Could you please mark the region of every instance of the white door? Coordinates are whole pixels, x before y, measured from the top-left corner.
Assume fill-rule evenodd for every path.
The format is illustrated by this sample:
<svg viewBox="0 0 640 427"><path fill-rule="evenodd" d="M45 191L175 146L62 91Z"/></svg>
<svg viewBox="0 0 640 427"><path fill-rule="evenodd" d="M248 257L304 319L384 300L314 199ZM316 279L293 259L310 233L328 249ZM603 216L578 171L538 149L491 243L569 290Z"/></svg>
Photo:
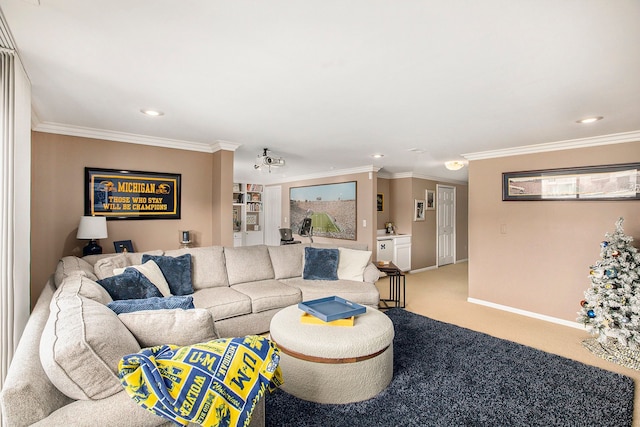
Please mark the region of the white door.
<svg viewBox="0 0 640 427"><path fill-rule="evenodd" d="M442 185L437 185L437 206L438 256L437 265L440 266L453 263L455 262L455 187Z"/></svg>
<svg viewBox="0 0 640 427"><path fill-rule="evenodd" d="M279 229L281 226L281 186L270 186L265 187L263 204L264 214L264 237L266 245L276 246L280 244L280 236Z"/></svg>

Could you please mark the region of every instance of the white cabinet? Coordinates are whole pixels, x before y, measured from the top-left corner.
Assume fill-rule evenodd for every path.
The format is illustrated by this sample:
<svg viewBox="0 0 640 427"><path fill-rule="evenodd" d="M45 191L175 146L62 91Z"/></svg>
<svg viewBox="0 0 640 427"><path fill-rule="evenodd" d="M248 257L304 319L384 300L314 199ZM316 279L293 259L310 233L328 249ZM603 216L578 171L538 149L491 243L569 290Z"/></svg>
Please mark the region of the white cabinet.
<svg viewBox="0 0 640 427"><path fill-rule="evenodd" d="M407 271L411 270L411 236L399 236L395 238L394 253L393 263L397 266L403 271Z"/></svg>
<svg viewBox="0 0 640 427"><path fill-rule="evenodd" d="M411 270L411 235L388 235L384 234L377 238L377 261L386 261L390 260L399 268L403 271L407 271Z"/></svg>

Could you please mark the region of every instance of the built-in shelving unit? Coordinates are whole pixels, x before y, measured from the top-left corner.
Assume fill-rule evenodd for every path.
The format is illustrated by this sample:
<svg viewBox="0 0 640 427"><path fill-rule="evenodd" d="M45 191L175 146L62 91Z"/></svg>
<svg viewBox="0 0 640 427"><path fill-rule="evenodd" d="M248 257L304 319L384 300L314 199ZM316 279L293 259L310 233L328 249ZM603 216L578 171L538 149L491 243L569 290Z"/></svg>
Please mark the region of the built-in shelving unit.
<svg viewBox="0 0 640 427"><path fill-rule="evenodd" d="M263 206L262 201L263 185L259 184L250 184L234 183L233 192L233 218L234 246L245 246L261 244L264 242L264 238L262 226L263 218Z"/></svg>

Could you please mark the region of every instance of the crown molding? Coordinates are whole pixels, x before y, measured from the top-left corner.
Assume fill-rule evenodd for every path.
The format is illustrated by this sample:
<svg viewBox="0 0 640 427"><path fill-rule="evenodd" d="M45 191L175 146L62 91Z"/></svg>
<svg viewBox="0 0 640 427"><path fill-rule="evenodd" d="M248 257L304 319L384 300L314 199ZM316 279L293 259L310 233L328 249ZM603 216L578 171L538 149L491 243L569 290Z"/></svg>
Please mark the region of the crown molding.
<svg viewBox="0 0 640 427"><path fill-rule="evenodd" d="M40 122L32 116L32 130L41 132L113 141L153 146L183 150L211 153L221 150L227 150L234 151L241 145L236 143L219 140L211 143L207 143L179 140L157 137L153 137L142 135L116 131L111 131L79 126L65 125L49 122Z"/></svg>
<svg viewBox="0 0 640 427"><path fill-rule="evenodd" d="M324 172L305 175L299 175L294 177L286 178L281 179L276 182L270 183L267 185L275 185L283 183L316 179L323 178L346 175L364 173L375 172L377 173L380 169L380 168L370 165L366 166L348 169L334 170Z"/></svg>
<svg viewBox="0 0 640 427"><path fill-rule="evenodd" d="M424 175L417 173L412 172L392 173L388 173L379 173L378 178L391 179L412 178L429 180L434 181L441 183L455 184L462 185L468 185L469 182L433 176Z"/></svg>
<svg viewBox="0 0 640 427"><path fill-rule="evenodd" d="M464 154L461 156L468 160L479 160L518 155L540 153L570 149L583 148L605 145L632 142L640 141L640 130L628 132L605 135L546 143L503 149Z"/></svg>

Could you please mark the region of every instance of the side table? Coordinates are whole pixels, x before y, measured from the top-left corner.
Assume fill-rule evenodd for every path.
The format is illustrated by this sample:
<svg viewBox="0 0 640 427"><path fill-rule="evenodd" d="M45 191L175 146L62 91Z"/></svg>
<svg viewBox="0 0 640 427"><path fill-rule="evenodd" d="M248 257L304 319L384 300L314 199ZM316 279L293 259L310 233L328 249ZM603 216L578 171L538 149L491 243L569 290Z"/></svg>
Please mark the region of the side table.
<svg viewBox="0 0 640 427"><path fill-rule="evenodd" d="M380 302L385 305L380 309L386 309L396 307L405 308L406 298L406 276L396 265L391 262L384 265L377 265L378 270L387 274L389 278L389 299L381 299ZM393 302L393 305L388 304Z"/></svg>

